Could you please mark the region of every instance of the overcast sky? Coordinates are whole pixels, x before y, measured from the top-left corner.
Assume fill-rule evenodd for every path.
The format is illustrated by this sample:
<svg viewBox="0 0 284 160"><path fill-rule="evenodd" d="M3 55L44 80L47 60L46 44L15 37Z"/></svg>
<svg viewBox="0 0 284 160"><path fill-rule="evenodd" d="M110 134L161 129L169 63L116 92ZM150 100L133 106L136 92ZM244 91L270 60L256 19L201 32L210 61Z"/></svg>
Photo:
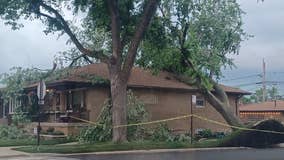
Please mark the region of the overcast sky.
<svg viewBox="0 0 284 160"><path fill-rule="evenodd" d="M242 47L238 56L234 56L235 62L237 69L229 70L225 70L224 73L225 77L223 82L227 84L234 85L252 80L246 79L242 82L230 81L225 80L260 73L261 71L261 67L262 59L265 58L268 72L281 72L284 68L284 57L282 56L284 52L284 0L266 0L262 3L257 3L257 0L239 0L241 7L246 13L243 18L244 22L244 28L246 32L254 36L254 37L242 43ZM52 65L53 57L56 52L65 50L67 47L65 43L66 37L61 38L58 40L56 36L52 35L46 36L42 31L44 27L38 21L25 23L25 27L23 29L16 31L12 31L9 27L4 25L2 20L0 23L0 53L1 57L0 62L0 73L7 72L10 67L17 66L29 67L50 68ZM284 73L283 75L271 76L275 78L284 80ZM255 80L259 80L259 78L255 76ZM251 88L255 88L257 86L251 86Z"/></svg>
<svg viewBox="0 0 284 160"><path fill-rule="evenodd" d="M237 68L232 70L225 70L224 73L225 77L222 82L229 85L240 87L249 91L253 91L262 86L260 85L247 84L250 83L261 82L261 77L256 75L262 73L262 60L264 57L266 64L266 68L267 74L266 79L269 81L284 81L284 38L284 0L265 0L262 4L261 2L257 3L256 0L239 0L241 7L246 13L243 17L244 25L244 30L248 33L254 36L248 40L243 42L242 43L239 55L235 56L234 57ZM268 87L274 86L278 87L280 91L284 94L284 83L276 83L272 84L268 84Z"/></svg>

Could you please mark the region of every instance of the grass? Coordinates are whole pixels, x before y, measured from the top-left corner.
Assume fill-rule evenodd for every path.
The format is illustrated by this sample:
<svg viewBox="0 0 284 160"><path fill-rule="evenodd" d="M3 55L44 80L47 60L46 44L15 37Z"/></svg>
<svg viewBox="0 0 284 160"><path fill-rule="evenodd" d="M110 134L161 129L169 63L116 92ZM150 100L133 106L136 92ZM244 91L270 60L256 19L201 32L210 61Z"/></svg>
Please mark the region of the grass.
<svg viewBox="0 0 284 160"><path fill-rule="evenodd" d="M192 144L188 142L154 142L150 141L136 142L129 142L120 144L110 143L112 142L93 144L87 144L65 145L46 145L38 147L34 146L23 147L17 148L14 150L32 153L59 153L63 154L72 153L81 153L92 152L113 151L138 150L160 149L168 149L189 148L196 148L215 147L219 144L217 140L207 140L205 141L200 142Z"/></svg>
<svg viewBox="0 0 284 160"><path fill-rule="evenodd" d="M24 146L35 145L37 144L37 140L33 138L34 139L28 138L26 139L0 139L0 147L18 146ZM40 144L45 145L52 145L65 143L72 142L72 140L66 139L55 139L57 140L53 139L55 140L42 140L41 139Z"/></svg>

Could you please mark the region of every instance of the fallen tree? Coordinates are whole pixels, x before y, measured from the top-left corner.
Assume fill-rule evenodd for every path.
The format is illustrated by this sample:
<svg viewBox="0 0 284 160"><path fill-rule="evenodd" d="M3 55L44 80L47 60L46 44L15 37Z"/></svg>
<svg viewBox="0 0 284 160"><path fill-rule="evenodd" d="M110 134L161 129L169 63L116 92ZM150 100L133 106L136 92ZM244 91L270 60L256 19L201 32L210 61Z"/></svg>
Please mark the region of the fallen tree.
<svg viewBox="0 0 284 160"><path fill-rule="evenodd" d="M247 147L252 147L259 148L268 147L274 144L284 143L284 127L279 121L273 120L264 120L266 121L262 121L251 127L249 128L252 129L263 130L268 131L272 131L270 132L259 131L245 130L239 130L234 132L223 140L221 142L219 145L221 147L238 147L242 146Z"/></svg>

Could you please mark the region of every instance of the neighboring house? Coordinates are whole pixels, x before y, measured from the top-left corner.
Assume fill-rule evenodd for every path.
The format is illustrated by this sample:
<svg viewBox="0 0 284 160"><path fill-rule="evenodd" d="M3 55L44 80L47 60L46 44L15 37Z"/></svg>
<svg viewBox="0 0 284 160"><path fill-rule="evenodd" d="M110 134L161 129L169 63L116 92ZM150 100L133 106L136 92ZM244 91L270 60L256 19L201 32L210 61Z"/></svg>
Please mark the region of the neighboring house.
<svg viewBox="0 0 284 160"><path fill-rule="evenodd" d="M270 101L259 103L250 104L242 105L240 106L239 111L240 119L245 123L255 123L262 120L269 119L274 119L284 122L284 101L282 100L273 100L275 101Z"/></svg>
<svg viewBox="0 0 284 160"><path fill-rule="evenodd" d="M94 122L95 122L106 99L110 98L110 89L108 83L104 83L102 79L109 79L109 74L107 65L102 63L97 63L75 69L71 74L66 77L47 83L47 89L50 94L46 96L45 104L42 108L42 110L45 114L41 116L42 122L43 120L42 126L50 126L57 127L67 134L76 134L79 132L74 130L74 129L86 124L85 123L81 123L67 117L70 115ZM192 113L225 123L225 121L222 117L204 98L195 87L186 84L175 79L173 75L167 72L161 72L157 75L153 75L151 71L135 67L132 70L128 83L128 89L131 89L136 96L144 103L149 114L150 121L169 118L191 114L191 107L192 109ZM222 86L228 95L232 109L237 116L238 110L239 99L244 95L249 93L245 91L238 89L225 86ZM227 132L231 129L225 127L213 124L194 118L193 119L193 130L196 132L203 129L210 129L213 131L220 131ZM191 123L189 118L167 122L168 126L174 131L181 132L189 132ZM98 80L97 83L91 83L87 75L96 75ZM31 92L36 90L36 85L34 84L25 88L26 92ZM196 95L196 106L192 106L192 95ZM10 113L12 114L13 108L9 108Z"/></svg>

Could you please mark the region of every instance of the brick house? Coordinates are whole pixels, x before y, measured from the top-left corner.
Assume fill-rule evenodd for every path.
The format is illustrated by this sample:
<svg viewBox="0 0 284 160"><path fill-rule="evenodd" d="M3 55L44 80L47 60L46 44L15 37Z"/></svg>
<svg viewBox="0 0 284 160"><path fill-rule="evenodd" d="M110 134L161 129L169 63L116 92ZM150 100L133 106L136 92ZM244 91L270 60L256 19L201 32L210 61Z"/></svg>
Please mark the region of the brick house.
<svg viewBox="0 0 284 160"><path fill-rule="evenodd" d="M272 101L269 101L258 103L242 105L240 105L239 110L239 116L243 123L247 123L247 124L251 123L255 123L262 120L269 119L273 119L281 121L279 122L284 122L284 101L282 100L276 100Z"/></svg>
<svg viewBox="0 0 284 160"><path fill-rule="evenodd" d="M42 119L43 123L42 124L43 128L51 126L56 127L67 134L77 134L80 127L86 125L85 123L81 123L68 118L67 114L94 122L99 114L104 103L110 96L110 91L108 83L93 83L81 75L95 75L101 78L105 79L109 78L107 65L102 63L97 63L74 69L72 73L67 77L52 81L47 83L47 91L54 93L46 99L45 106L42 107L42 111L45 115ZM192 109L192 113L218 121L225 122L221 115L204 99L202 95L198 93L198 89L188 85L175 79L173 75L167 72L161 72L157 75L153 75L151 71L135 67L132 70L130 78L128 82L128 89L131 89L136 96L144 103L149 114L150 120L157 120L175 117L190 114ZM242 90L226 86L222 86L228 95L232 109L236 115L238 114L239 100L242 96L249 93ZM193 118L192 126L194 132L204 129L210 129L213 131L220 131L227 132L231 129L225 127L212 124ZM188 132L190 129L190 119L182 119L168 122L168 125L172 130L182 132ZM34 84L25 88L27 92L36 91L36 85ZM13 109L17 103L11 103L9 106L9 114L13 114ZM192 106L192 98L193 94L196 98L196 106Z"/></svg>

